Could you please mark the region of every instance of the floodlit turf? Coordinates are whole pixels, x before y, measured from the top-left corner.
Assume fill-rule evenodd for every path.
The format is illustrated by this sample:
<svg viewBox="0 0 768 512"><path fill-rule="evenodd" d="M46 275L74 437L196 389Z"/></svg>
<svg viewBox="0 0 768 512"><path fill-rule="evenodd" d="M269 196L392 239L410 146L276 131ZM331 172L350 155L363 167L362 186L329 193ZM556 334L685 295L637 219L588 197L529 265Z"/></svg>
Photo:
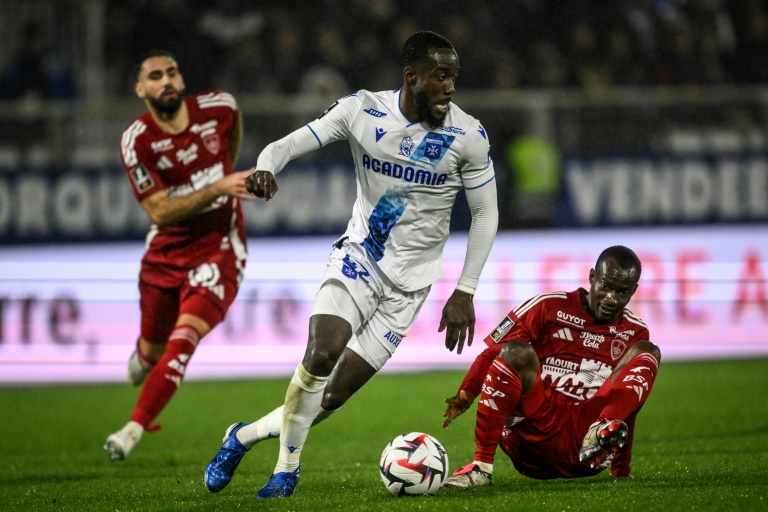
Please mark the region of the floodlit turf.
<svg viewBox="0 0 768 512"><path fill-rule="evenodd" d="M434 497L392 497L383 487L378 472L378 458L385 444L398 433L421 430L435 435L447 449L452 469L472 459L474 410L457 420L449 430L441 430L442 399L453 393L463 374L451 372L377 376L334 417L312 430L303 458L303 474L296 495L287 499L256 502L252 496L271 474L278 450L276 441L263 442L247 455L229 487L217 495L207 492L202 481L203 469L219 447L224 428L236 420L253 420L281 402L288 379L222 382L187 382L160 419L162 431L146 435L127 461L112 464L100 447L107 435L123 425L136 397L136 390L126 385L16 388L0 388L0 464L0 510L120 511L271 510L302 511L335 510L385 511L412 510L527 511L768 510L768 360L663 364L652 395L638 419L635 440L632 481L612 481L607 473L589 479L538 481L519 476L502 453L498 458L492 487L473 490L443 489Z"/></svg>

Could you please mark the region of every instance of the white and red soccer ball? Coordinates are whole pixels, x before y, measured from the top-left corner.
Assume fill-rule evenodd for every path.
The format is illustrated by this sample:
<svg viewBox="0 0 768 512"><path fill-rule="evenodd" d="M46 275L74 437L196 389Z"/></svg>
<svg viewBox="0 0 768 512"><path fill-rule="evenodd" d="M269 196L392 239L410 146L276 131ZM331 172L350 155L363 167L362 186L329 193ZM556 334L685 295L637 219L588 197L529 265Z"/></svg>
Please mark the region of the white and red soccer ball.
<svg viewBox="0 0 768 512"><path fill-rule="evenodd" d="M448 476L448 457L442 445L433 437L427 434L419 432L412 432L397 436L384 448L380 461L380 470L382 481L389 492L395 496L412 495L435 495L444 484Z"/></svg>

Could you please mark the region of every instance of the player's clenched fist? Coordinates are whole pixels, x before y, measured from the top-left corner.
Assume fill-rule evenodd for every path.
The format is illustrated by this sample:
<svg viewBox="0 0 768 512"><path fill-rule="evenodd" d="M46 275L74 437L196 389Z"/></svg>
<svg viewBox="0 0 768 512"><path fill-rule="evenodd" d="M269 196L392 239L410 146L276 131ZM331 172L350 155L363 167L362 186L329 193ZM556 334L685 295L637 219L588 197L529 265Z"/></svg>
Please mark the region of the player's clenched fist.
<svg viewBox="0 0 768 512"><path fill-rule="evenodd" d="M255 170L245 181L246 190L252 194L259 198L264 198L268 201L277 193L278 186L272 172Z"/></svg>

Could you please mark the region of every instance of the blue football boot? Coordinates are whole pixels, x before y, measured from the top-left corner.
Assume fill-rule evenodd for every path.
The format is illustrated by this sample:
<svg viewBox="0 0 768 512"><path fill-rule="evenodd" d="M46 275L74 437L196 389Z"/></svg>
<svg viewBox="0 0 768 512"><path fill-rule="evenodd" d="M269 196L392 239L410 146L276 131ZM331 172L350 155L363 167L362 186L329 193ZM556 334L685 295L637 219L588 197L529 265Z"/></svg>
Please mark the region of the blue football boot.
<svg viewBox="0 0 768 512"><path fill-rule="evenodd" d="M287 497L292 495L299 481L299 475L301 469L300 467L292 472L282 472L273 474L268 482L256 495L256 499L280 498Z"/></svg>
<svg viewBox="0 0 768 512"><path fill-rule="evenodd" d="M235 471L243 457L250 449L245 447L236 437L236 433L243 427L249 424L245 422L239 422L230 426L226 431L223 440L223 444L216 455L206 468L204 480L207 488L210 492L218 492L225 488L231 480Z"/></svg>

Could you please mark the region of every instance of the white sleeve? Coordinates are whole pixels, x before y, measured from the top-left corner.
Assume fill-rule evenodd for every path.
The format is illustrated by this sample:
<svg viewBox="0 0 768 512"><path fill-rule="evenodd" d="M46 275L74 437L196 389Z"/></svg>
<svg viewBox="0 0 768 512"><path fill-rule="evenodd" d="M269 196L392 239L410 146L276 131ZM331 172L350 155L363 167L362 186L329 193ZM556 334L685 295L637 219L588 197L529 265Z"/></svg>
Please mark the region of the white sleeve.
<svg viewBox="0 0 768 512"><path fill-rule="evenodd" d="M280 140L271 143L264 148L259 155L256 163L255 170L269 171L274 174L280 172L289 161L304 155L321 147L316 137L307 125L296 130Z"/></svg>
<svg viewBox="0 0 768 512"><path fill-rule="evenodd" d="M287 136L266 146L259 155L255 169L267 171L278 174L288 162L335 141L344 139L348 131L350 121L354 108L359 101L356 94L341 99L333 103L319 118L296 130Z"/></svg>
<svg viewBox="0 0 768 512"><path fill-rule="evenodd" d="M495 175L491 163L490 170L490 177L486 174L488 181L472 188L465 188L466 197L472 216L472 221L469 233L467 250L461 276L458 282L457 289L474 295L481 273L492 247L495 238L498 225L498 216L497 195Z"/></svg>

